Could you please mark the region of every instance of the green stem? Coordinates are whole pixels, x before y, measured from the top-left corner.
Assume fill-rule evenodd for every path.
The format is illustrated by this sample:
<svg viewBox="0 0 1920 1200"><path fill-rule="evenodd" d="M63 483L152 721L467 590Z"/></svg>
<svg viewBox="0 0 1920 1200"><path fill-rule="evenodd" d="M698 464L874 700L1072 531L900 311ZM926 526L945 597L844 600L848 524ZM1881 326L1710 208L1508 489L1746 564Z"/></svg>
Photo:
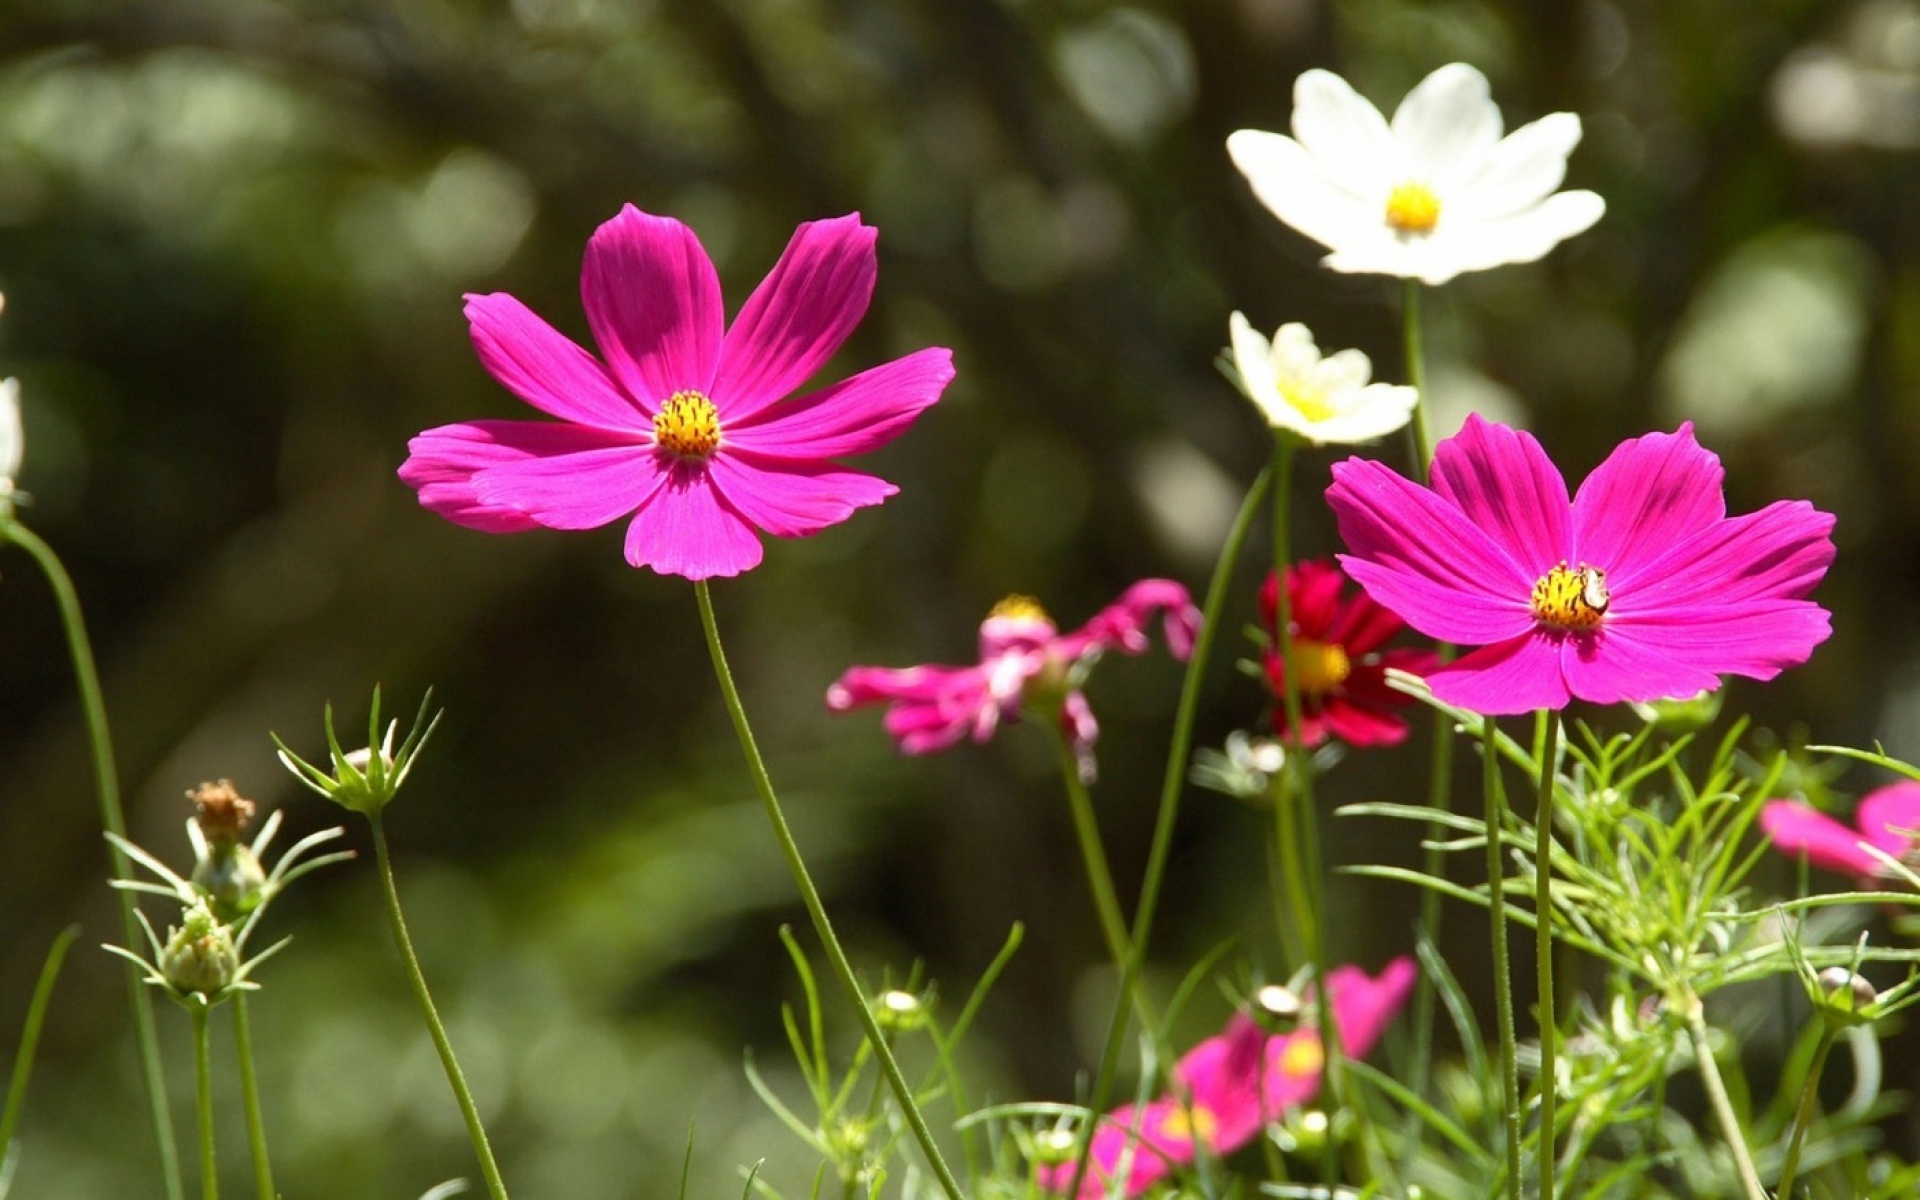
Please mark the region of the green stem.
<svg viewBox="0 0 1920 1200"><path fill-rule="evenodd" d="M1554 1200L1556 1127L1555 1122L1557 1096L1556 1053L1558 1018L1554 980L1554 949L1552 935L1551 852L1553 841L1553 806L1555 795L1555 761L1558 755L1559 721L1547 715L1545 740L1540 759L1536 814L1535 893L1538 1020L1541 1062L1539 1080L1541 1107L1540 1145L1537 1157L1540 1177L1539 1194L1542 1200Z"/></svg>
<svg viewBox="0 0 1920 1200"><path fill-rule="evenodd" d="M45 959L30 1002L17 1051L7 1095L4 1114L0 1116L0 1164L5 1162L24 1101L41 1031L53 988L68 949L81 931L79 926L69 926L57 936Z"/></svg>
<svg viewBox="0 0 1920 1200"><path fill-rule="evenodd" d="M1803 1141L1817 1101L1818 1088L1827 1058L1835 1040L1835 1030L1829 1025L1824 1028L1809 1069L1798 1104L1793 1128L1775 1192L1780 1200L1792 1200L1792 1188L1797 1176Z"/></svg>
<svg viewBox="0 0 1920 1200"><path fill-rule="evenodd" d="M1250 488L1220 551L1203 605L1200 628L1186 668L1172 732L1159 807L1134 922L1131 946L1122 980L1122 998L1115 1006L1090 1098L1090 1108L1095 1120L1110 1105L1119 1058L1124 1047L1129 995L1136 985L1146 955L1187 774L1194 720L1218 621L1242 548L1272 479L1270 468L1261 473ZM1066 1196L1078 1196L1089 1166L1094 1119L1083 1125L1075 1172Z"/></svg>
<svg viewBox="0 0 1920 1200"><path fill-rule="evenodd" d="M1710 1101L1734 1159L1737 1171L1749 1200L1770 1200L1760 1179L1712 1052L1702 1006L1697 997L1688 994L1685 998L1688 1015L1688 1026L1697 1066Z"/></svg>
<svg viewBox="0 0 1920 1200"><path fill-rule="evenodd" d="M447 1078L462 1113L491 1200L507 1200L508 1193L497 1166L476 1105L458 1063L448 1035L433 1002L404 919L381 816L377 811L368 813L389 923L413 992L442 1063Z"/></svg>
<svg viewBox="0 0 1920 1200"><path fill-rule="evenodd" d="M826 909L806 867L787 822L760 753L724 653L706 580L695 580L694 588L708 648L729 715L770 823L830 963L860 1021L867 1038L924 1155L949 1200L962 1200L961 1188L941 1154L928 1125L875 1017L865 994L830 923Z"/></svg>
<svg viewBox="0 0 1920 1200"><path fill-rule="evenodd" d="M203 1200L218 1200L218 1183L213 1124L214 1114L211 1079L209 1023L209 1010L201 998L196 996L191 1010L193 1033L196 1086L196 1110Z"/></svg>
<svg viewBox="0 0 1920 1200"><path fill-rule="evenodd" d="M275 1200L276 1194L273 1183L269 1154L261 1108L254 1059L252 1051L247 1001L244 992L236 992L232 999L234 1015L234 1034L253 1170L259 1200Z"/></svg>
<svg viewBox="0 0 1920 1200"><path fill-rule="evenodd" d="M1067 736L1056 728L1052 732L1077 839L1103 935L1116 968L1124 978L1130 953L1130 938L1120 906L1089 793L1080 773L1079 766ZM1133 988L1133 1000L1143 1023L1151 1028L1156 1022L1143 988Z"/></svg>
<svg viewBox="0 0 1920 1200"><path fill-rule="evenodd" d="M1408 426L1414 467L1413 478L1424 485L1428 481L1432 450L1427 414L1429 399L1426 377L1423 332L1421 317L1421 283L1409 277L1405 282L1404 327L1405 352L1409 383L1417 392L1417 400Z"/></svg>
<svg viewBox="0 0 1920 1200"><path fill-rule="evenodd" d="M1295 446L1290 436L1278 435L1273 453L1272 567L1276 584L1276 651L1282 656L1282 706L1288 737L1288 754L1282 774L1288 785L1276 791L1276 805L1296 805L1292 818L1278 817L1282 869L1290 871L1299 938L1317 986L1324 970L1324 947L1321 935L1318 862L1307 860L1309 850L1317 860L1317 839L1311 831L1314 823L1312 750L1302 739L1304 711L1299 687L1291 596L1285 580L1291 560L1290 531L1291 480Z"/></svg>
<svg viewBox="0 0 1920 1200"><path fill-rule="evenodd" d="M70 578L51 547L23 526L9 520L0 522L0 545L11 540L35 559L54 593L68 644L88 734L103 829L124 838L126 831L103 696L78 597ZM168 1200L184 1200L185 1192L150 993L137 970L130 965L126 975L151 1126L161 1162L162 1177ZM145 934L136 918L133 893L116 888L126 947L143 946ZM109 852L115 879L134 878L126 854L110 843Z"/></svg>
<svg viewBox="0 0 1920 1200"><path fill-rule="evenodd" d="M1483 717L1483 793L1487 843L1486 852L1491 922L1491 948L1503 1091L1503 1122L1506 1136L1507 1192L1510 1200L1519 1200L1521 1193L1521 1122L1515 1020L1506 925L1502 839L1505 812L1504 793L1499 780L1497 724L1493 717Z"/></svg>

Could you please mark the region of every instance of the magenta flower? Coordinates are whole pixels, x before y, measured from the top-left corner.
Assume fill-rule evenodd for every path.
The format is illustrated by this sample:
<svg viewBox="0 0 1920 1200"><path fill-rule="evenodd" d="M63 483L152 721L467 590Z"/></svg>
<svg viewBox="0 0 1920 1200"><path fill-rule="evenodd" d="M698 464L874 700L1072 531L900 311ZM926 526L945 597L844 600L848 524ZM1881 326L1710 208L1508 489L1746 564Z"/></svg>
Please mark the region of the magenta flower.
<svg viewBox="0 0 1920 1200"><path fill-rule="evenodd" d="M1278 650L1278 584L1270 571L1258 598L1264 627L1275 640L1262 662L1275 699L1274 729L1287 743L1317 746L1332 735L1356 747L1392 745L1404 740L1409 726L1395 711L1412 703L1411 698L1386 686L1385 672L1389 667L1424 675L1438 662L1433 651L1410 648L1382 649L1405 622L1364 594L1346 596L1347 578L1331 560L1310 560L1290 565L1286 574L1292 621L1292 654L1301 706L1301 730L1290 731L1281 697L1285 686L1286 662Z"/></svg>
<svg viewBox="0 0 1920 1200"><path fill-rule="evenodd" d="M488 532L594 528L630 516L624 548L629 563L693 579L735 575L761 562L760 531L783 537L808 536L896 492L886 481L839 466L836 459L873 450L894 438L940 395L953 374L950 350L929 347L794 400L785 399L839 349L866 311L876 279L875 231L854 215L803 224L730 328L725 325L717 273L693 232L675 219L648 215L630 205L596 231L585 250L582 303L601 357L595 358L505 293L466 296L472 339L484 367L505 387L558 422L480 420L432 428L412 439L400 475L427 508L459 524Z"/></svg>
<svg viewBox="0 0 1920 1200"><path fill-rule="evenodd" d="M1268 1034L1245 1014L1235 1014L1222 1034L1200 1042L1172 1068L1170 1092L1142 1106L1127 1105L1107 1115L1094 1134L1090 1166L1079 1193L1081 1200L1093 1200L1110 1192L1114 1178L1122 1178L1122 1195L1138 1197L1179 1168L1192 1163L1201 1147L1211 1156L1227 1155L1251 1142L1266 1124L1317 1095L1325 1060L1319 1033L1309 1026L1284 1034ZM1376 980L1357 967L1345 966L1330 971L1328 980L1342 1052L1349 1057L1365 1057L1409 995L1417 974L1412 958L1402 957L1389 962ZM1072 1184L1073 1162L1043 1168L1040 1183L1050 1191L1063 1192Z"/></svg>
<svg viewBox="0 0 1920 1200"><path fill-rule="evenodd" d="M1169 650L1182 661L1190 654L1201 618L1186 589L1173 581L1150 579L1135 584L1078 631L1062 635L1035 600L1015 595L995 606L980 628L981 662L965 667L929 665L899 669L859 666L848 669L826 694L829 708L837 712L882 703L889 705L884 724L904 754L924 754L950 747L965 737L984 743L1001 722L1017 721L1022 704L1055 712L1078 760L1082 778L1091 783L1096 770L1092 749L1099 730L1081 688L1088 670L1101 653L1112 648L1137 656L1150 646L1146 630L1155 612L1161 612Z"/></svg>
<svg viewBox="0 0 1920 1200"><path fill-rule="evenodd" d="M1916 847L1916 831L1920 831L1920 783L1903 781L1875 790L1858 802L1854 829L1800 801L1774 800L1763 806L1759 819L1760 827L1778 849L1823 868L1868 880L1891 874L1884 864L1867 850L1869 846L1899 860L1910 860Z"/></svg>
<svg viewBox="0 0 1920 1200"><path fill-rule="evenodd" d="M1327 496L1350 552L1340 562L1369 594L1421 632L1445 642L1482 647L1426 677L1436 697L1449 704L1490 715L1563 708L1573 697L1602 704L1690 696L1717 688L1724 673L1766 679L1805 660L1830 631L1829 614L1806 597L1833 559L1832 517L1803 501L1780 501L1752 514L1726 517L1719 460L1696 443L1690 426L1623 442L1584 482L1570 502L1565 481L1531 435L1475 417L1437 449L1429 490L1374 462L1354 458L1335 466Z"/></svg>

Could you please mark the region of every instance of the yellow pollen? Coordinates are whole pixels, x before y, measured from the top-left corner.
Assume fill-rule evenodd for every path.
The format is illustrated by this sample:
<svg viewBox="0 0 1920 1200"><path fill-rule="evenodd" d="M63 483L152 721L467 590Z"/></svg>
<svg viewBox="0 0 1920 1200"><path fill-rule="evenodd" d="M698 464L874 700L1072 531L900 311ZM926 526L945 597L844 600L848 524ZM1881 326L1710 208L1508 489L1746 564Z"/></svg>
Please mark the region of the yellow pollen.
<svg viewBox="0 0 1920 1200"><path fill-rule="evenodd" d="M1290 1078L1299 1079L1317 1075L1324 1066L1325 1056L1318 1037L1310 1033L1295 1035L1282 1051L1280 1064L1283 1072Z"/></svg>
<svg viewBox="0 0 1920 1200"><path fill-rule="evenodd" d="M1396 185L1389 194L1386 209L1386 221L1396 230L1404 234L1425 234L1431 232L1437 224L1440 216L1440 201L1425 183L1407 182Z"/></svg>
<svg viewBox="0 0 1920 1200"><path fill-rule="evenodd" d="M1323 422L1335 415L1335 411L1321 392L1282 386L1282 394L1285 401L1309 422Z"/></svg>
<svg viewBox="0 0 1920 1200"><path fill-rule="evenodd" d="M1164 1137L1212 1146L1217 1129L1217 1121L1213 1113L1207 1108L1197 1105L1186 1107L1174 1105L1160 1123L1158 1132Z"/></svg>
<svg viewBox="0 0 1920 1200"><path fill-rule="evenodd" d="M1537 621L1552 629L1573 632L1591 631L1600 624L1609 606L1610 596L1605 580L1605 572L1583 563L1572 569L1563 561L1538 580L1532 589L1531 608Z"/></svg>
<svg viewBox="0 0 1920 1200"><path fill-rule="evenodd" d="M1292 642L1291 665L1296 674L1296 684L1302 695L1324 695L1343 684L1351 672L1351 664L1345 649L1339 645L1299 639Z"/></svg>
<svg viewBox="0 0 1920 1200"><path fill-rule="evenodd" d="M1035 597L1019 594L1008 596L995 604L988 614L988 619L1017 619L1050 623L1050 618Z"/></svg>
<svg viewBox="0 0 1920 1200"><path fill-rule="evenodd" d="M711 400L698 391L687 390L674 393L663 405L654 419L654 432L657 444L663 449L682 458L703 459L710 458L720 444L721 433L717 410Z"/></svg>

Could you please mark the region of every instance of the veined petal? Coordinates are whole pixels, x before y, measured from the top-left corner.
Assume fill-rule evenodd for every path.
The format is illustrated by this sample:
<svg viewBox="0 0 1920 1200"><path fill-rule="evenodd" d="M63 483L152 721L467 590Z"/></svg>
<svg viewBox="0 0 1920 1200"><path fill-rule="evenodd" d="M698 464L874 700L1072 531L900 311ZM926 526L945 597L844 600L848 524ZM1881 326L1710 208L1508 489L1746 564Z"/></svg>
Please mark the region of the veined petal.
<svg viewBox="0 0 1920 1200"><path fill-rule="evenodd" d="M1673 434L1655 433L1621 443L1582 483L1573 502L1572 537L1575 559L1606 570L1612 587L1629 591L1646 576L1645 568L1679 542L1712 528L1724 519L1723 470L1717 456L1698 445L1689 423Z"/></svg>
<svg viewBox="0 0 1920 1200"><path fill-rule="evenodd" d="M776 265L756 289L725 336L711 391L723 419L744 419L791 393L817 371L854 330L868 308L877 273L875 247L878 231L852 215L799 225Z"/></svg>
<svg viewBox="0 0 1920 1200"><path fill-rule="evenodd" d="M1518 636L1534 628L1529 596L1535 579L1486 533L1469 523L1456 506L1378 463L1355 458L1332 466L1333 482L1326 495L1350 554L1340 556L1341 565L1373 598L1431 637L1463 644L1486 644Z"/></svg>
<svg viewBox="0 0 1920 1200"><path fill-rule="evenodd" d="M926 408L937 401L954 374L950 349L930 347L866 370L792 402L771 406L750 418L726 425L725 440L740 449L792 458L837 458L869 452L897 437Z"/></svg>
<svg viewBox="0 0 1920 1200"><path fill-rule="evenodd" d="M1855 819L1863 838L1877 848L1896 858L1901 858L1913 848L1920 825L1920 783L1908 780L1895 783L1870 793L1860 801Z"/></svg>
<svg viewBox="0 0 1920 1200"><path fill-rule="evenodd" d="M1431 474L1434 491L1460 508L1472 523L1500 544L1526 577L1529 594L1533 582L1571 554L1570 505L1564 479L1532 435L1470 414L1460 433L1437 446Z"/></svg>
<svg viewBox="0 0 1920 1200"><path fill-rule="evenodd" d="M1454 662L1438 667L1425 677L1435 696L1447 703L1489 716L1510 715L1541 709L1562 710L1572 698L1562 671L1558 638L1535 628L1524 635L1476 649Z"/></svg>
<svg viewBox="0 0 1920 1200"><path fill-rule="evenodd" d="M1478 219L1502 218L1529 209L1546 199L1564 180L1568 158L1582 137L1582 123L1576 114L1554 113L1514 130L1497 144L1471 176L1463 177L1448 197L1449 206Z"/></svg>
<svg viewBox="0 0 1920 1200"><path fill-rule="evenodd" d="M1342 77L1328 71L1316 69L1305 72L1296 80L1291 128L1300 146L1321 164L1330 181L1354 197L1384 195L1398 180L1392 177L1398 164L1398 146L1381 111L1359 94Z"/></svg>
<svg viewBox="0 0 1920 1200"><path fill-rule="evenodd" d="M623 392L604 366L579 346L561 334L514 297L504 293L466 295L464 304L472 342L484 367L506 388L541 411L570 422L610 429L636 430L649 428L649 418Z"/></svg>
<svg viewBox="0 0 1920 1200"><path fill-rule="evenodd" d="M1758 818L1761 829L1779 849L1791 855L1803 855L1811 864L1834 871L1859 876L1871 876L1881 871L1881 864L1863 849L1864 839L1860 833L1803 803L1779 800L1765 803Z"/></svg>
<svg viewBox="0 0 1920 1200"><path fill-rule="evenodd" d="M650 412L677 390L709 391L720 352L724 316L717 272L692 230L676 219L647 215L630 204L598 228L588 243L582 277L582 300L593 335L611 372L641 406Z"/></svg>
<svg viewBox="0 0 1920 1200"><path fill-rule="evenodd" d="M1351 188L1358 185L1331 176L1315 157L1290 137L1265 131L1241 130L1228 137L1227 146L1231 157L1263 205L1279 219L1314 240L1328 247L1341 247L1370 238L1388 238L1384 217L1385 190L1358 196Z"/></svg>
<svg viewBox="0 0 1920 1200"><path fill-rule="evenodd" d="M780 537L804 537L846 519L857 508L878 504L898 491L885 480L821 461L781 461L734 449L722 451L706 463L711 482L734 509L764 531Z"/></svg>
<svg viewBox="0 0 1920 1200"><path fill-rule="evenodd" d="M761 543L752 525L724 501L701 465L682 462L673 464L665 480L635 516L628 528L625 545L626 559L633 565L695 580L735 575L758 565L763 555Z"/></svg>
<svg viewBox="0 0 1920 1200"><path fill-rule="evenodd" d="M1464 63L1451 63L1432 72L1404 98L1391 121L1392 136L1400 154L1400 163L1414 181L1425 182L1445 194L1452 179L1471 174L1500 140L1503 124L1499 109L1491 99L1487 79L1476 69Z"/></svg>
<svg viewBox="0 0 1920 1200"><path fill-rule="evenodd" d="M1604 640L1628 638L1649 648L1648 652L1674 664L1677 671L1688 667L1713 676L1732 674L1764 680L1807 660L1815 648L1831 634L1831 621L1827 611L1811 601L1762 599L1731 605L1674 610L1656 614L1616 617L1611 611L1601 633ZM1673 689L1635 699L1683 697L1702 689L1675 684Z"/></svg>
<svg viewBox="0 0 1920 1200"><path fill-rule="evenodd" d="M1616 582L1610 577L1616 604L1610 615L1638 618L1658 616L1683 620L1691 607L1724 610L1764 599L1799 599L1812 590L1824 575L1836 552L1830 536L1835 518L1804 501L1778 501L1757 512L1721 521L1634 565L1639 569Z"/></svg>
<svg viewBox="0 0 1920 1200"><path fill-rule="evenodd" d="M1664 639L1647 636L1648 630L1620 622L1606 624L1596 636L1567 636L1561 639L1560 662L1569 689L1577 698L1599 704L1648 701L1691 696L1720 687L1719 675L1724 672L1675 655Z"/></svg>
<svg viewBox="0 0 1920 1200"><path fill-rule="evenodd" d="M399 477L417 492L422 506L462 526L495 533L524 531L540 527L538 522L516 507L482 500L474 485L474 474L487 468L541 457L609 447L612 441L606 434L572 425L522 421L478 421L446 425L427 430L409 440L409 457L398 471Z"/></svg>
<svg viewBox="0 0 1920 1200"><path fill-rule="evenodd" d="M664 475L657 450L628 440L611 446L604 443L614 435L600 434L601 445L593 446L583 437L583 448L496 464L474 473L474 493L487 505L517 509L547 528L566 530L597 528L634 512L660 487Z"/></svg>

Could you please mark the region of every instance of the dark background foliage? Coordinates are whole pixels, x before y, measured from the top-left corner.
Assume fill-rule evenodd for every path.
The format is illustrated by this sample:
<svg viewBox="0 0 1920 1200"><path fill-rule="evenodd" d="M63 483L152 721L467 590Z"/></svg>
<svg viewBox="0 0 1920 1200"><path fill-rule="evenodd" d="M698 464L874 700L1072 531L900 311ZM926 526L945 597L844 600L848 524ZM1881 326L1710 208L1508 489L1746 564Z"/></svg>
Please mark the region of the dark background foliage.
<svg viewBox="0 0 1920 1200"><path fill-rule="evenodd" d="M794 990L775 926L803 921L719 709L687 585L626 568L615 532L487 538L425 515L393 475L412 432L453 419L523 415L467 347L460 293L508 290L584 341L575 280L586 236L625 201L690 221L715 257L736 308L799 221L858 209L882 230L879 295L833 374L931 343L953 346L960 374L944 402L866 466L903 485L895 500L714 589L744 688L800 834L872 979L920 959L952 998L981 970L1016 919L1030 932L972 1047L981 1095L1069 1099L1110 994L1047 752L1029 729L929 760L899 761L871 717L828 718L820 695L846 664L965 660L982 613L1008 591L1036 594L1069 626L1147 574L1203 585L1224 523L1266 453L1263 427L1212 368L1234 308L1266 330L1295 318L1403 380L1396 288L1318 270L1318 250L1259 210L1222 150L1236 127L1286 128L1296 74L1329 65L1387 107L1433 66L1463 58L1485 69L1511 124L1567 109L1587 122L1569 180L1607 197L1607 219L1542 262L1468 278L1428 299L1436 404L1523 419L1576 479L1621 438L1691 417L1726 462L1734 511L1795 495L1839 514L1840 559L1822 592L1836 632L1807 668L1730 696L1776 731L1920 754L1914 587L1920 581L1914 148L1920 141L1920 7L1909 0L1456 0L1238 0L1192 5L1055 0L41 1L0 12L0 368L24 383L30 522L75 574L101 659L136 840L178 861L184 789L226 775L305 833L341 818L279 771L266 730L316 750L323 702L357 722L375 680L403 710L430 684L449 715L390 823L418 933L517 1188L580 1200L663 1194L698 1119L696 1195L737 1194L736 1167L768 1156L777 1186L803 1190L809 1166L742 1083L740 1046L785 1081L777 1005ZM454 1113L398 978L365 861L303 884L269 932L297 934L255 1006L280 1180L290 1194L411 1196L470 1166ZM0 1029L15 1029L43 949L64 923L84 923L83 947L116 937L71 675L47 590L17 552L0 567ZM69 967L31 1103L18 1195L154 1195L116 964L85 947ZM1171 974L1232 932L1256 965L1273 953L1258 813L1200 792L1187 800L1158 957ZM1104 727L1099 805L1122 881L1139 877L1178 670L1161 655L1104 664L1092 692ZM1340 880L1336 949L1371 966L1411 944L1405 891ZM1342 766L1327 792L1414 800L1426 757L1419 743ZM1261 719L1259 690L1221 664L1209 688L1201 744ZM1330 553L1323 454L1301 464L1299 545ZM1336 859L1410 861L1415 850L1343 821L1330 829ZM1453 944L1471 978L1480 922L1455 912ZM162 1012L173 1063L186 1064L177 1013ZM1195 1036L1222 1012L1210 990L1190 1018ZM1251 572L1227 619L1253 619Z"/></svg>

